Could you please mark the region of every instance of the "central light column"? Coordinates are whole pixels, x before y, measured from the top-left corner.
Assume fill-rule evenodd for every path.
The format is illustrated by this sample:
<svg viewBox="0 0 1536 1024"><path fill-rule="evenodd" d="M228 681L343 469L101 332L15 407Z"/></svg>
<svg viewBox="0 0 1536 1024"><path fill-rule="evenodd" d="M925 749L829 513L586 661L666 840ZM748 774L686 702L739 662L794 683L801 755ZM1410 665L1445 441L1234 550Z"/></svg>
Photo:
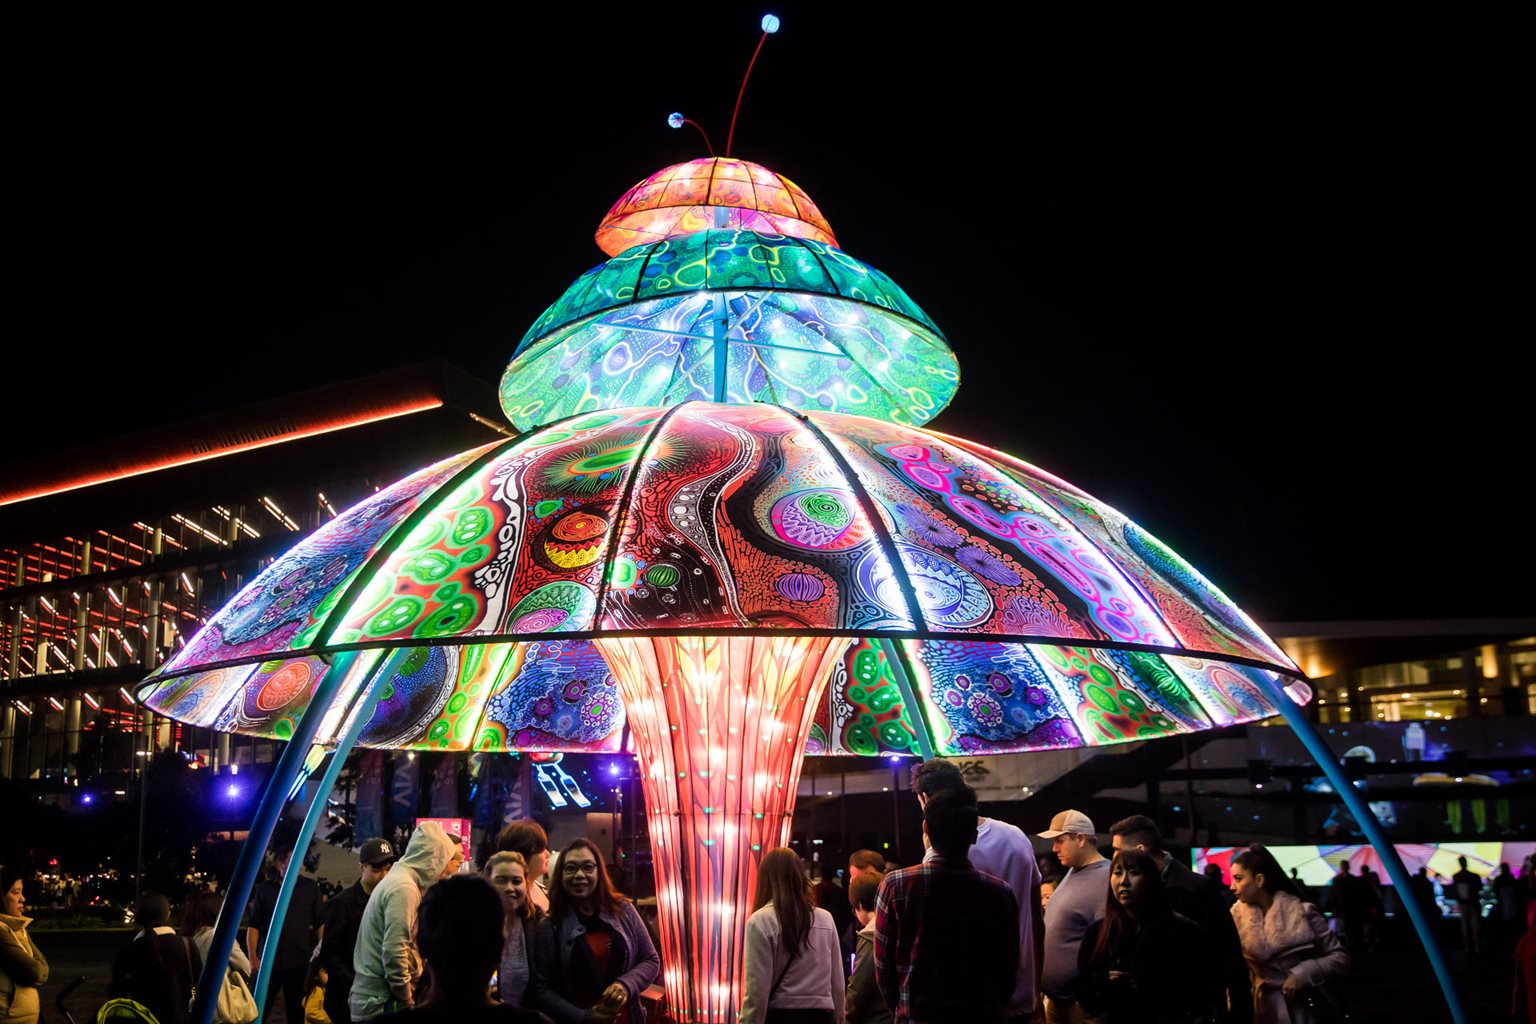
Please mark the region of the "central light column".
<svg viewBox="0 0 1536 1024"><path fill-rule="evenodd" d="M735 1020L741 996L744 928L751 909L758 865L766 850L787 844L806 740L830 673L849 642L846 637L708 637L601 638L595 641L618 682L642 771L658 896L658 913L669 1015L681 1024L716 1024Z"/></svg>

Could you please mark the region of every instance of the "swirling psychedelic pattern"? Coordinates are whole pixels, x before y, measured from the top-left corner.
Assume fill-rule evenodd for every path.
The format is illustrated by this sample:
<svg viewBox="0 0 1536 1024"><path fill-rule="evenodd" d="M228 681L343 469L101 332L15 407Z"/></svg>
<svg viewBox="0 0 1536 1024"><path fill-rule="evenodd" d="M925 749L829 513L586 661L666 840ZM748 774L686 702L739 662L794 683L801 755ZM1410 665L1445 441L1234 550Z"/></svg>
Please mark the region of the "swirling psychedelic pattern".
<svg viewBox="0 0 1536 1024"><path fill-rule="evenodd" d="M610 257L632 247L713 228L740 228L814 240L836 246L831 228L807 194L792 181L758 164L731 158L705 158L666 167L642 180L620 197L599 225L594 240Z"/></svg>
<svg viewBox="0 0 1536 1024"><path fill-rule="evenodd" d="M269 661L259 664L249 676L240 692L234 696L211 725L218 732L235 732L284 740L292 736L295 724L308 707L315 689L329 669L321 658L308 657Z"/></svg>
<svg viewBox="0 0 1536 1024"><path fill-rule="evenodd" d="M442 461L374 494L345 511L276 560L211 619L187 645L157 671L158 676L172 675L199 664L298 649L308 643L332 603L369 556L418 505L485 450L478 449Z"/></svg>
<svg viewBox="0 0 1536 1024"><path fill-rule="evenodd" d="M617 752L624 727L624 711L612 673L589 641L560 640L521 644L517 660L489 702L476 742L476 749L581 752Z"/></svg>
<svg viewBox="0 0 1536 1024"><path fill-rule="evenodd" d="M898 680L901 669L888 655L881 642L860 639L851 644L830 679L825 702L818 707L813 736L819 737L815 744L808 745L808 753L832 755L869 756L891 754L918 755L920 748Z"/></svg>
<svg viewBox="0 0 1536 1024"><path fill-rule="evenodd" d="M612 750L624 711L592 636L743 629L826 632L855 637L811 733L815 748L832 754L1001 752L1122 742L1255 720L1271 713L1272 673L1227 662L1234 653L1261 660L1232 616L1216 618L1194 602L1200 580L1143 537L1109 555L1096 544L1112 517L1058 481L1034 477L923 430L838 414L702 402L583 414L435 467L435 489L417 479L382 494L380 509L338 518L300 545L307 554L341 552L370 575L347 585L356 568L317 573L302 602L292 556L278 561L281 572L221 622L292 624L315 644L258 665L188 664L150 689L151 707L183 719L263 735L283 735L306 704L325 663L315 656L327 644L360 647L393 668L362 740L369 745L441 750ZM1210 623L1206 632L1170 629L1187 621ZM1226 642L1200 647L1183 641L1213 635Z"/></svg>
<svg viewBox="0 0 1536 1024"><path fill-rule="evenodd" d="M915 684L933 725L935 751L947 755L970 755L1050 749L1083 745L1080 734L1054 686L1024 645L973 641L928 641L902 641L916 677Z"/></svg>
<svg viewBox="0 0 1536 1024"><path fill-rule="evenodd" d="M1177 638L1180 646L1258 659L1294 668L1292 660L1245 614L1224 593L1168 547L1113 508L1041 470L1011 456L960 439L943 438L979 458L985 458L1052 507L1086 537L1106 559L1117 566L1152 598L1169 631Z"/></svg>
<svg viewBox="0 0 1536 1024"><path fill-rule="evenodd" d="M553 426L506 446L451 491L434 496L427 510L374 574L334 634L334 642L431 639L461 636L552 633L591 628L616 507L656 414L642 410L623 413L598 413Z"/></svg>
<svg viewBox="0 0 1536 1024"><path fill-rule="evenodd" d="M525 430L567 415L602 409L708 400L716 393L716 351L725 353L723 388L728 401L845 412L906 423L926 423L949 402L959 383L958 363L944 339L920 308L882 273L820 243L741 232L706 232L626 253L584 276L542 316L519 347L501 382L501 405L512 422Z"/></svg>

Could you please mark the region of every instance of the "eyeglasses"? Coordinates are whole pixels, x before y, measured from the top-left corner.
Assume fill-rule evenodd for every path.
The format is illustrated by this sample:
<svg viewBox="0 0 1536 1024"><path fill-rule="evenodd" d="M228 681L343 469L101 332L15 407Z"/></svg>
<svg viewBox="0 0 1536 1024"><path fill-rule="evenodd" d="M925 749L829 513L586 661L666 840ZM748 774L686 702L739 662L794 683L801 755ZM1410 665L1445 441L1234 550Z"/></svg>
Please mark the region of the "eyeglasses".
<svg viewBox="0 0 1536 1024"><path fill-rule="evenodd" d="M596 875L598 869L596 862L580 862L576 863L568 863L561 866L562 874L572 875L575 874L585 874Z"/></svg>

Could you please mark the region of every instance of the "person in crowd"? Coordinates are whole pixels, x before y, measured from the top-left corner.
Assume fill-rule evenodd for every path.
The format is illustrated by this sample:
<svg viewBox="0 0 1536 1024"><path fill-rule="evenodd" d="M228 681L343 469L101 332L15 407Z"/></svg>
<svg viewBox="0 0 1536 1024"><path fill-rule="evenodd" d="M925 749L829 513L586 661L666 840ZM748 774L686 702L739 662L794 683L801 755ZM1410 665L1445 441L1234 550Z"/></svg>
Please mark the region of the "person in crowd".
<svg viewBox="0 0 1536 1024"><path fill-rule="evenodd" d="M494 1002L490 997L490 980L501 958L505 913L503 900L484 878L474 875L462 875L444 880L425 891L418 908L416 936L428 982L422 1002L412 1009L394 1012L375 1019L381 1024L547 1024L547 1017L531 1010Z"/></svg>
<svg viewBox="0 0 1536 1024"><path fill-rule="evenodd" d="M660 960L635 905L612 885L598 847L590 839L578 838L566 846L559 856L559 875L550 892L550 913L536 930L529 1003L561 1024L644 1024L645 1014L639 995L659 974Z"/></svg>
<svg viewBox="0 0 1536 1024"><path fill-rule="evenodd" d="M546 878L550 862L550 852L547 834L542 826L532 819L517 819L505 826L497 836L496 847L498 852L516 852L522 856L526 867L527 897L533 908L547 916L550 906Z"/></svg>
<svg viewBox="0 0 1536 1024"><path fill-rule="evenodd" d="M845 901L849 904L850 915L847 923L839 922L843 962L846 968L857 946L857 934L862 926L852 905L853 885L861 875L882 876L886 873L886 863L884 855L875 850L861 849L850 855L847 873Z"/></svg>
<svg viewBox="0 0 1536 1024"><path fill-rule="evenodd" d="M1498 872L1492 880L1491 885L1497 906L1493 920L1497 924L1499 933L1496 940L1500 949L1509 950L1525 929L1525 919L1524 894L1508 863L1501 863Z"/></svg>
<svg viewBox="0 0 1536 1024"><path fill-rule="evenodd" d="M1053 852L1067 872L1055 890L1044 913L1044 962L1041 985L1048 1024L1080 1024L1086 1018L1076 999L1075 984L1079 969L1079 950L1086 930L1105 915L1110 863L1098 851L1095 825L1088 816L1077 810L1066 810L1056 815L1040 837L1051 840Z"/></svg>
<svg viewBox="0 0 1536 1024"><path fill-rule="evenodd" d="M1481 917L1481 892L1483 885L1483 877L1470 870L1466 857L1461 855L1458 859L1459 869L1452 877L1452 889L1460 922L1463 949L1477 955L1482 952Z"/></svg>
<svg viewBox="0 0 1536 1024"><path fill-rule="evenodd" d="M211 946L217 921L223 905L223 897L216 893L200 893L188 903L180 933L192 942L199 964L206 962ZM237 942L232 948L228 960L228 966L246 975L248 980L251 975L251 963Z"/></svg>
<svg viewBox="0 0 1536 1024"><path fill-rule="evenodd" d="M1040 904L1042 915L1049 902L1050 898L1060 881L1060 876L1050 875L1052 876L1043 877L1040 886Z"/></svg>
<svg viewBox="0 0 1536 1024"><path fill-rule="evenodd" d="M1510 1018L1513 1024L1536 1024L1536 929L1528 929L1516 944L1514 955L1514 981Z"/></svg>
<svg viewBox="0 0 1536 1024"><path fill-rule="evenodd" d="M1029 838L1016 826L996 819L979 817L975 842L967 857L975 869L1003 880L1011 888L1020 911L1019 928L1020 959L1015 972L1015 986L1006 1017L1017 1024L1027 1022L1037 1006L1044 945L1043 906L1040 893L1041 873ZM932 794L944 789L965 785L963 775L954 763L943 759L932 759L915 766L912 775L912 787L921 807Z"/></svg>
<svg viewBox="0 0 1536 1024"><path fill-rule="evenodd" d="M1416 900L1433 922L1441 916L1441 910L1436 898L1434 881L1429 877L1427 866L1421 866L1415 875L1410 877L1409 882L1411 896Z"/></svg>
<svg viewBox="0 0 1536 1024"><path fill-rule="evenodd" d="M857 938L854 966L846 987L845 1010L847 1024L894 1024L892 1013L879 991L874 974L874 941L877 893L885 875L881 872L863 872L855 877L850 889L850 899L855 916L860 926Z"/></svg>
<svg viewBox="0 0 1536 1024"><path fill-rule="evenodd" d="M935 851L922 864L886 875L877 895L874 946L876 984L899 1024L941 1022L996 1024L1003 1021L1014 992L1019 962L1019 904L1007 882L974 869L967 856L977 834L979 817L974 791L963 785L934 792L923 801L925 843Z"/></svg>
<svg viewBox="0 0 1536 1024"><path fill-rule="evenodd" d="M853 947L854 920L848 896L828 866L821 869L821 873L813 885L813 901L816 906L827 911L831 916L839 936L843 955L842 963L846 963L846 957Z"/></svg>
<svg viewBox="0 0 1536 1024"><path fill-rule="evenodd" d="M851 902L852 882L862 875L878 875L882 877L886 870L886 862L883 854L877 851L865 849L861 849L850 855L848 870L848 890Z"/></svg>
<svg viewBox="0 0 1536 1024"><path fill-rule="evenodd" d="M1519 877L1525 902L1525 928L1529 930L1536 926L1536 852L1528 855L1523 859Z"/></svg>
<svg viewBox="0 0 1536 1024"><path fill-rule="evenodd" d="M223 905L223 898L219 893L205 892L197 895L188 903L180 933L191 940L201 962L205 961L210 949L216 924ZM249 977L252 973L250 960L237 942L232 948L229 957L229 965Z"/></svg>
<svg viewBox="0 0 1536 1024"><path fill-rule="evenodd" d="M170 926L171 907L167 897L157 893L144 893L135 909L135 936L120 949L114 961L108 995L113 998L125 997L140 1003L152 1013L160 1024L187 1024L192 993L201 969L201 963L191 941L177 934Z"/></svg>
<svg viewBox="0 0 1536 1024"><path fill-rule="evenodd" d="M511 851L501 851L488 858L484 867L487 878L500 895L505 913L505 942L497 974L498 993L503 1003L515 1006L525 1005L532 968L530 955L537 926L543 915L528 899L527 867L522 855Z"/></svg>
<svg viewBox="0 0 1536 1024"><path fill-rule="evenodd" d="M1158 868L1163 896L1172 912L1192 921L1201 928L1212 952L1219 962L1219 974L1225 981L1225 997L1219 1001L1217 1020L1237 1024L1248 1024L1252 1019L1252 999L1247 967L1224 890L1165 851L1161 831L1152 818L1134 814L1111 825L1112 845L1115 851L1135 850L1148 854ZM1111 894L1120 891L1112 884ZM1107 909L1114 909L1112 900Z"/></svg>
<svg viewBox="0 0 1536 1024"><path fill-rule="evenodd" d="M1173 910L1162 866L1153 855L1135 847L1121 847L1111 862L1105 916L1087 929L1080 947L1076 995L1085 1015L1102 1016L1108 1024L1202 1024L1219 1018L1227 1003L1219 957L1212 948L1206 932L1193 921Z"/></svg>
<svg viewBox="0 0 1536 1024"><path fill-rule="evenodd" d="M1368 900L1359 891L1360 881L1350 872L1348 861L1340 864L1337 873L1330 883L1327 898L1329 911L1343 924L1345 945L1353 951L1363 952L1365 943L1364 917Z"/></svg>
<svg viewBox="0 0 1536 1024"><path fill-rule="evenodd" d="M1382 916L1384 908L1384 904L1379 878L1369 866L1362 862L1359 867L1355 890L1361 905L1361 927L1365 950L1374 952L1379 943L1379 934L1378 923ZM1300 894L1297 889L1298 899Z"/></svg>
<svg viewBox="0 0 1536 1024"><path fill-rule="evenodd" d="M275 875L261 882L254 891L247 919L247 948L253 970L259 972L262 959L271 956L273 961L263 1019L270 1019L281 998L286 1021L302 1020L307 967L315 944L315 931L323 922L324 903L318 884L302 874L302 855L296 857L291 844L281 844L274 848ZM271 942L269 932L284 876L291 870L298 875L288 903L280 935Z"/></svg>
<svg viewBox="0 0 1536 1024"><path fill-rule="evenodd" d="M350 887L330 900L319 951L313 969L325 971L327 977L323 1002L326 1013L332 1022L351 1021L348 1000L355 975L353 964L359 926L370 897L398 860L399 855L392 842L377 836L364 842L359 852L359 879Z"/></svg>
<svg viewBox="0 0 1536 1024"><path fill-rule="evenodd" d="M1251 974L1255 1024L1312 1024L1314 1005L1333 1002L1324 984L1348 969L1350 958L1316 906L1304 902L1291 890L1289 880L1272 854L1262 846L1252 846L1236 854L1232 861L1232 890L1237 901L1231 911Z"/></svg>
<svg viewBox="0 0 1536 1024"><path fill-rule="evenodd" d="M1204 877L1210 879L1219 889L1223 896L1224 901L1229 911L1235 900L1231 895L1229 882L1220 865L1215 863L1208 863L1203 872Z"/></svg>
<svg viewBox="0 0 1536 1024"><path fill-rule="evenodd" d="M795 851L781 847L766 852L758 870L752 913L745 926L744 985L738 1021L744 1024L839 1024L844 1021L845 976L837 925L827 910L817 907Z"/></svg>
<svg viewBox="0 0 1536 1024"><path fill-rule="evenodd" d="M30 936L29 927L32 922L25 914L24 875L18 868L0 866L0 1024L38 1024L41 1012L39 987L49 979L49 966L47 961Z"/></svg>
<svg viewBox="0 0 1536 1024"><path fill-rule="evenodd" d="M413 938L420 902L431 886L456 874L464 861L460 838L447 833L438 822L427 821L419 825L411 834L404 853L371 893L359 921L353 959L354 980L347 1000L352 1021L368 1020L415 1005L415 990L424 970Z"/></svg>
<svg viewBox="0 0 1536 1024"><path fill-rule="evenodd" d="M1304 902L1317 903L1317 898L1311 887L1301 878L1297 867L1291 867L1290 872L1290 880L1292 886ZM1222 891L1230 895L1230 889L1226 886L1221 886Z"/></svg>

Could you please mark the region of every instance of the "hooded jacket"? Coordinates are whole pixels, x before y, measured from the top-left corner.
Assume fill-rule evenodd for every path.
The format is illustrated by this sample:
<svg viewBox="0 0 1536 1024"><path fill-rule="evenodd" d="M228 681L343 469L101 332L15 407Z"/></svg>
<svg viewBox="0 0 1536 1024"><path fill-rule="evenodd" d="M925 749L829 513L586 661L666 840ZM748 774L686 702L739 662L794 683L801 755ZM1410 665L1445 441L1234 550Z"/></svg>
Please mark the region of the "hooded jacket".
<svg viewBox="0 0 1536 1024"><path fill-rule="evenodd" d="M413 832L404 853L371 894L360 921L353 958L354 977L348 1003L353 1020L365 1020L410 1004L423 967L412 937L419 904L425 889L437 881L459 850L437 822L424 822Z"/></svg>

